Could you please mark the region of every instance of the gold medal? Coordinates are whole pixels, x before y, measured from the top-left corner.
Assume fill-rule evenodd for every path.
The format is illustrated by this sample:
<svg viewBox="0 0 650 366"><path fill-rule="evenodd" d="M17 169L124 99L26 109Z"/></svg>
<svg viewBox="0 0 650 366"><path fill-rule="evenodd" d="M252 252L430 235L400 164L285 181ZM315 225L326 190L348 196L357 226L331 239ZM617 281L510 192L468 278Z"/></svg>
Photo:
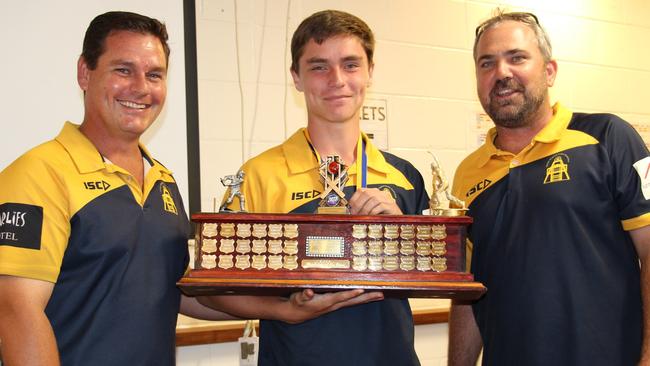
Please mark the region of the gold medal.
<svg viewBox="0 0 650 366"><path fill-rule="evenodd" d="M251 224L239 223L241 224L237 224L237 236L241 238L247 238L251 236Z"/></svg>
<svg viewBox="0 0 650 366"><path fill-rule="evenodd" d="M368 233L368 237L375 239L381 239L383 236L383 226L380 224L372 224L368 225L369 228Z"/></svg>
<svg viewBox="0 0 650 366"><path fill-rule="evenodd" d="M384 237L387 239L397 239L399 236L398 232L399 226L395 224L386 224L384 228L385 232L384 233Z"/></svg>
<svg viewBox="0 0 650 366"><path fill-rule="evenodd" d="M219 248L220 252L225 253L232 253L234 250L234 242L236 242L232 239L221 239L220 242L220 246Z"/></svg>
<svg viewBox="0 0 650 366"><path fill-rule="evenodd" d="M253 243L252 248L252 252L257 254L261 254L266 252L266 240L262 239L255 239L251 242Z"/></svg>
<svg viewBox="0 0 650 366"><path fill-rule="evenodd" d="M415 246L414 241L410 240L402 240L400 244L400 253L404 255L413 255L415 252Z"/></svg>
<svg viewBox="0 0 650 366"><path fill-rule="evenodd" d="M413 256L402 256L400 262L400 269L404 270L405 271L411 271L411 270L415 269L415 260Z"/></svg>
<svg viewBox="0 0 650 366"><path fill-rule="evenodd" d="M274 254L278 254L282 253L283 249L282 248L282 240L269 240L268 243L268 252Z"/></svg>
<svg viewBox="0 0 650 366"><path fill-rule="evenodd" d="M268 258L268 267L275 270L282 268L283 264L283 257L280 255L269 255Z"/></svg>
<svg viewBox="0 0 650 366"><path fill-rule="evenodd" d="M266 268L266 256L264 255L253 255L252 262L252 268L259 270Z"/></svg>
<svg viewBox="0 0 650 366"><path fill-rule="evenodd" d="M253 228L252 235L257 238L263 238L267 236L267 230L266 232L267 225L265 224L253 224Z"/></svg>
<svg viewBox="0 0 650 366"><path fill-rule="evenodd" d="M290 255L294 255L298 253L298 241L296 240L286 240L284 244L283 252Z"/></svg>
<svg viewBox="0 0 650 366"><path fill-rule="evenodd" d="M298 224L284 224L284 236L287 238L297 238L299 234Z"/></svg>
<svg viewBox="0 0 650 366"><path fill-rule="evenodd" d="M285 269L294 270L298 268L297 256L293 255L288 255L290 256L285 256L284 261L284 267Z"/></svg>
<svg viewBox="0 0 650 366"><path fill-rule="evenodd" d="M442 272L446 270L447 269L447 265L446 264L447 260L446 258L442 258L434 257L432 260L432 269L437 272Z"/></svg>
<svg viewBox="0 0 650 366"><path fill-rule="evenodd" d="M222 223L221 226L220 236L223 237L228 238L234 236L235 232L235 227L234 223Z"/></svg>
<svg viewBox="0 0 650 366"><path fill-rule="evenodd" d="M279 238L283 236L282 224L269 224L268 227L268 236L275 239Z"/></svg>
<svg viewBox="0 0 650 366"><path fill-rule="evenodd" d="M251 244L250 240L246 239L238 239L237 242L236 251L241 254L246 254L251 252Z"/></svg>
<svg viewBox="0 0 650 366"><path fill-rule="evenodd" d="M225 269L229 269L233 267L233 256L231 255L225 255L223 254L219 256L219 262L218 264L219 268Z"/></svg>
<svg viewBox="0 0 650 366"><path fill-rule="evenodd" d="M357 271L363 271L367 269L368 264L368 260L367 256L354 256L353 259L353 269Z"/></svg>
<svg viewBox="0 0 650 366"><path fill-rule="evenodd" d="M393 271L397 270L399 267L399 260L397 256L386 256L388 257L384 257L383 264L383 266L384 270Z"/></svg>
<svg viewBox="0 0 650 366"><path fill-rule="evenodd" d="M202 242L202 251L205 253L212 253L216 252L217 248L217 244L216 246L217 240L215 239L203 239Z"/></svg>
<svg viewBox="0 0 650 366"><path fill-rule="evenodd" d="M213 237L217 235L217 224L215 223L206 223L202 224L202 235L205 237Z"/></svg>
<svg viewBox="0 0 650 366"><path fill-rule="evenodd" d="M444 241L436 241L432 242L432 254L435 256L442 256L446 254L446 242Z"/></svg>
<svg viewBox="0 0 650 366"><path fill-rule="evenodd" d="M424 241L426 242L419 242L417 243L416 254L420 256L427 256L431 254L431 244L432 243Z"/></svg>
<svg viewBox="0 0 650 366"><path fill-rule="evenodd" d="M235 267L242 270L246 269L250 267L250 256L248 255L237 255L236 258Z"/></svg>
<svg viewBox="0 0 650 366"><path fill-rule="evenodd" d="M364 224L357 224L353 225L353 231L352 236L356 239L362 239L366 238L367 234L367 226Z"/></svg>
<svg viewBox="0 0 650 366"><path fill-rule="evenodd" d="M400 234L400 238L410 240L415 238L415 230L414 225L401 225L400 230L401 228Z"/></svg>
<svg viewBox="0 0 650 366"><path fill-rule="evenodd" d="M393 240L388 240L384 242L384 254L389 255L394 255L398 254L399 251L398 246L398 242Z"/></svg>
<svg viewBox="0 0 650 366"><path fill-rule="evenodd" d="M355 255L365 255L367 252L367 246L365 241L354 241L352 245L352 254Z"/></svg>
<svg viewBox="0 0 650 366"><path fill-rule="evenodd" d="M437 240L442 240L446 238L447 236L446 229L446 225L442 224L440 225L433 225L432 228L432 233L431 235L432 239Z"/></svg>
<svg viewBox="0 0 650 366"><path fill-rule="evenodd" d="M421 271L427 271L431 270L431 261L429 257L417 257L417 269Z"/></svg>

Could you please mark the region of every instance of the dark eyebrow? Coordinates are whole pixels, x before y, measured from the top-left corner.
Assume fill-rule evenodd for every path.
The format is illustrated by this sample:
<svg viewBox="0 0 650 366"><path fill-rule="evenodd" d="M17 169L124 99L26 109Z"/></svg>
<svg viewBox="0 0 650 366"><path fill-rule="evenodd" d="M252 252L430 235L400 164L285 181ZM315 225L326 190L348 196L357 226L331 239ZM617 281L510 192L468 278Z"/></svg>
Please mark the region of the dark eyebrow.
<svg viewBox="0 0 650 366"><path fill-rule="evenodd" d="M342 59L343 62L354 61L361 61L362 59L362 57L352 55L354 56L347 56Z"/></svg>
<svg viewBox="0 0 650 366"><path fill-rule="evenodd" d="M109 65L114 66L125 66L131 68L135 68L135 63L131 61L121 59L117 59L110 62ZM147 71L150 72L166 72L166 67L164 66L157 66Z"/></svg>
<svg viewBox="0 0 650 366"><path fill-rule="evenodd" d="M507 51L503 53L506 56L510 56L514 55L518 53L529 53L525 50L516 48ZM495 54L485 54L480 56L477 60L477 63L487 59L488 60L495 58Z"/></svg>
<svg viewBox="0 0 650 366"><path fill-rule="evenodd" d="M309 64L322 63L326 63L328 62L327 59L315 57L313 57L308 59L307 58L306 63Z"/></svg>
<svg viewBox="0 0 650 366"><path fill-rule="evenodd" d="M316 57L312 57L314 58L310 58L305 61L307 64L324 63L328 63L329 61L328 59ZM342 58L341 61L344 62L355 61L359 61L363 58L362 57L354 55L350 55L352 56L347 56Z"/></svg>

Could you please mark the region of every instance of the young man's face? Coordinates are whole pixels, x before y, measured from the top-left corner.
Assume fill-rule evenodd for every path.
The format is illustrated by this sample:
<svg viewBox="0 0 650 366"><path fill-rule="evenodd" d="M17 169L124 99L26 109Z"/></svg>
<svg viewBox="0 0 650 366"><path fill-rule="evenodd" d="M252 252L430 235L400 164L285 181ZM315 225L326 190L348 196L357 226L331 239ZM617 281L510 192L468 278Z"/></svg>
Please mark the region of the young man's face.
<svg viewBox="0 0 650 366"><path fill-rule="evenodd" d="M105 39L104 52L99 58L95 69L91 70L81 57L78 67L78 83L85 92L85 116L84 123L93 123L109 136L115 137L138 138L154 122L163 107L167 90L166 85L167 63L163 47L159 39L152 35L126 31L116 31Z"/></svg>
<svg viewBox="0 0 650 366"><path fill-rule="evenodd" d="M530 116L534 115L548 98L548 87L553 85L556 72L556 65L554 61L545 62L532 29L522 23L514 21L505 21L485 31L481 37L477 46L476 72L478 95L484 109L497 125L505 127L522 127L531 121Z"/></svg>
<svg viewBox="0 0 650 366"><path fill-rule="evenodd" d="M312 39L305 46L299 61L299 73L292 71L295 87L304 94L310 123L343 123L351 121L358 123L360 109L364 101L366 89L371 82L372 70L361 42L356 36L341 35L329 38L319 45Z"/></svg>

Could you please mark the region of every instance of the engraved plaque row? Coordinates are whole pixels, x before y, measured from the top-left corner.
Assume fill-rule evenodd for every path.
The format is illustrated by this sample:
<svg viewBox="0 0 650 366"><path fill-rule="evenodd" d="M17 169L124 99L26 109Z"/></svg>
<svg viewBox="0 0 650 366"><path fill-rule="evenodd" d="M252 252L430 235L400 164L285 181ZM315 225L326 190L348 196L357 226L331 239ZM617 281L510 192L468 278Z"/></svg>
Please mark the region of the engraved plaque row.
<svg viewBox="0 0 650 366"><path fill-rule="evenodd" d="M237 268L242 270L252 268L260 270L268 268L275 270L282 269L293 270L299 267L297 255L268 255L258 254L252 255L246 254L242 255L222 254L217 256L216 254L202 254L201 267L205 269L212 269L216 267L224 269ZM432 271L441 272L447 269L447 259L443 257L409 256L354 256L352 260L352 269L359 271L378 271L382 270L391 271L411 271L416 269L420 271Z"/></svg>
<svg viewBox="0 0 650 366"><path fill-rule="evenodd" d="M236 236L240 238L250 238L248 237L263 238L269 237L275 239L283 237L290 238L298 238L298 224L267 224L257 223L253 224L241 223L237 224L231 223L223 223L219 225L216 223L204 223L202 226L202 237L207 238L215 237L218 235L223 238L230 238Z"/></svg>
<svg viewBox="0 0 650 366"><path fill-rule="evenodd" d="M363 239L367 238L376 239L397 239L399 238L409 240L416 238L420 240L426 240L430 239L437 240L441 240L447 237L445 224L437 225L420 225L376 224L354 224L352 230L352 236L356 239Z"/></svg>

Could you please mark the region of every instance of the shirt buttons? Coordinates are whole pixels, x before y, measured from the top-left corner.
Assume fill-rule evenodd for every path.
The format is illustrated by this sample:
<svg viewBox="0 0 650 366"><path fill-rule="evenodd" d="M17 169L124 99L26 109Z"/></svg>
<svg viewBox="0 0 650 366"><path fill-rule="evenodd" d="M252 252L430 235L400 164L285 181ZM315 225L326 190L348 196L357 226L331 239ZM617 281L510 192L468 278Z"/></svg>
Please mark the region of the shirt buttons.
<svg viewBox="0 0 650 366"><path fill-rule="evenodd" d="M519 161L515 159L516 160L512 160L510 163L510 167L512 167L510 168L515 167L519 165Z"/></svg>

